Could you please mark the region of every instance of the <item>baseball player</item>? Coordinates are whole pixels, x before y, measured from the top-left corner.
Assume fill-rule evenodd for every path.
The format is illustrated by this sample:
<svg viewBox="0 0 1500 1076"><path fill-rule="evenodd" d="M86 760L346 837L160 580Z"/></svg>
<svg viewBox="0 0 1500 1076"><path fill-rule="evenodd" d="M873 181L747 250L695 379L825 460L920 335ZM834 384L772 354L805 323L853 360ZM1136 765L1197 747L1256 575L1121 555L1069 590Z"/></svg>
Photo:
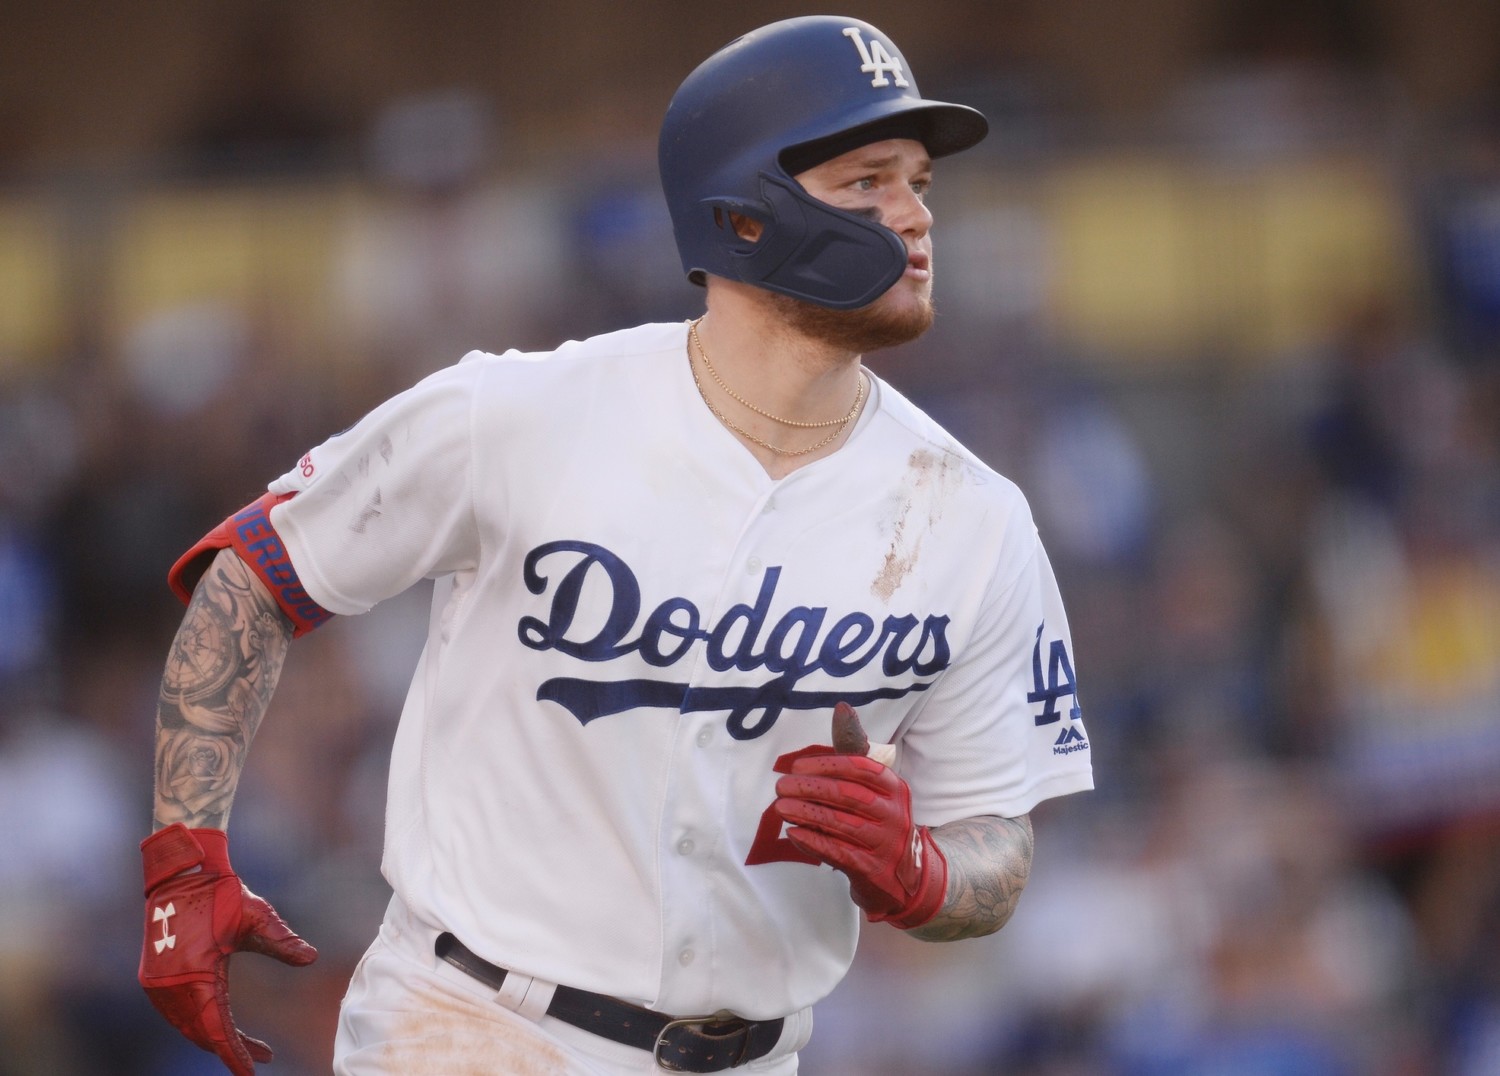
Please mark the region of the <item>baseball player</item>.
<svg viewBox="0 0 1500 1076"><path fill-rule="evenodd" d="M531 354L474 352L379 406L354 427L314 448L177 562L171 583L189 606L166 665L158 725L154 833L142 843L147 897L140 979L157 1008L187 1037L245 1076L272 1051L235 1027L226 987L229 956L242 949L305 965L316 953L233 873L225 830L237 781L291 641L335 615L357 615L425 578L436 579L430 629L392 746L383 867L394 898L340 1008L335 1072L795 1072L814 1006L849 969L862 919L936 941L986 935L1004 926L1030 873L1034 804L1093 786L1068 629L1054 577L1022 494L860 363L862 353L916 338L932 321L931 161L977 144L988 127L972 108L923 99L897 45L866 22L822 15L774 23L729 43L681 83L660 130L660 170L686 274L705 289L705 313L688 323L649 324Z"/></svg>

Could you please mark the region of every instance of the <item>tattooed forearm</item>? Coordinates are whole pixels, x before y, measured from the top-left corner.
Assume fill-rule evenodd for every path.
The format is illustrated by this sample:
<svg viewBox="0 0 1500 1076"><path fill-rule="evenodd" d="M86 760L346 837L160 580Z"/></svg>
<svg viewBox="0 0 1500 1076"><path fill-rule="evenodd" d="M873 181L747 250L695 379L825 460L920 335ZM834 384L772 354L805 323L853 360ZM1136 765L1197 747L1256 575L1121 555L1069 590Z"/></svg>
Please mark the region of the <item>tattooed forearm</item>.
<svg viewBox="0 0 1500 1076"><path fill-rule="evenodd" d="M991 934L1003 927L1012 915L1030 874L1034 836L1028 815L1014 818L987 816L956 821L934 829L931 833L947 860L949 871L948 896L940 913L932 920L908 933L928 941L948 941Z"/></svg>
<svg viewBox="0 0 1500 1076"><path fill-rule="evenodd" d="M264 587L231 551L220 552L198 585L170 650L162 682L157 721L155 829L180 821L187 826L224 828L249 747L278 681L293 628Z"/></svg>

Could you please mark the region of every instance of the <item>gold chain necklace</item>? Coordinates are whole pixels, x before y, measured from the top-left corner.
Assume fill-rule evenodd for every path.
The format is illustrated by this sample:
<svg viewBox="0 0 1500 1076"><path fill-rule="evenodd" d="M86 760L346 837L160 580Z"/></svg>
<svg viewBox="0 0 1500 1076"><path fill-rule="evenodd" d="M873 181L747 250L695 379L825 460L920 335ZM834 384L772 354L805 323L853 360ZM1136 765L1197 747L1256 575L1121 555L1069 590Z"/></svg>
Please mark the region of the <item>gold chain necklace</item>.
<svg viewBox="0 0 1500 1076"><path fill-rule="evenodd" d="M714 369L698 335L697 327L702 317L690 323L690 336L695 347L716 383L733 399L757 414L787 426L799 428L817 428L834 427L832 432L811 446L797 450L788 450L760 438L734 423L710 400L698 375L695 363L690 360L690 370L701 398L712 414L730 430L772 453L785 457L801 456L815 451L829 444L838 437L859 412L865 399L866 385L864 373L860 372L855 401L849 412L841 418L814 423L809 423L782 419L759 408L743 399L725 384Z"/></svg>
<svg viewBox="0 0 1500 1076"><path fill-rule="evenodd" d="M698 327L701 317L690 324L692 340L702 359L704 365L717 385L733 400L755 413L784 426L807 429L813 429L847 425L858 411L862 401L863 387L863 373L860 377L859 393L851 410L843 417L817 422L804 422L785 419L766 411L741 397L723 381L711 362L698 334Z"/></svg>

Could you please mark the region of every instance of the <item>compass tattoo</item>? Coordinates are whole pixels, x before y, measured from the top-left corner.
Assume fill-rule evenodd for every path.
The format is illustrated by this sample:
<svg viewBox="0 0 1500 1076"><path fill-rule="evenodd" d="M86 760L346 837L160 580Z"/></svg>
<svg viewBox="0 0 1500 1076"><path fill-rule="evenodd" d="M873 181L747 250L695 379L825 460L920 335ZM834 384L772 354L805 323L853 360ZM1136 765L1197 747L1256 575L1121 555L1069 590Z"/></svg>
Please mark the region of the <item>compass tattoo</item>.
<svg viewBox="0 0 1500 1076"><path fill-rule="evenodd" d="M157 724L155 825L157 829L178 821L190 827L224 828L247 752L279 678L293 628L266 589L233 552L222 551L198 585L171 648L162 681Z"/></svg>

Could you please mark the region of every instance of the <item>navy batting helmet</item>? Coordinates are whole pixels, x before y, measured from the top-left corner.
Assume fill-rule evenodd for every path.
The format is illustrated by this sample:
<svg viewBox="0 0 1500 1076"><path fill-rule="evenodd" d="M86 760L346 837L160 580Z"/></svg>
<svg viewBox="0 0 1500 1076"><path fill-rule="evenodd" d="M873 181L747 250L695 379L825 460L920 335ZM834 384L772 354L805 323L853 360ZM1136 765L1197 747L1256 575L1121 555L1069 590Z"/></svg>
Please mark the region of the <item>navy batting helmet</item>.
<svg viewBox="0 0 1500 1076"><path fill-rule="evenodd" d="M834 309L854 309L873 302L900 278L908 261L904 241L889 228L811 198L792 176L859 146L892 137L920 140L933 159L965 149L983 139L989 126L981 113L966 106L922 99L903 55L885 34L863 21L833 16L806 16L774 23L740 37L709 57L686 78L672 99L659 134L659 167L679 252L689 280L702 285L706 273L736 279ZM752 243L738 237L728 217L734 211L762 224L760 237Z"/></svg>

